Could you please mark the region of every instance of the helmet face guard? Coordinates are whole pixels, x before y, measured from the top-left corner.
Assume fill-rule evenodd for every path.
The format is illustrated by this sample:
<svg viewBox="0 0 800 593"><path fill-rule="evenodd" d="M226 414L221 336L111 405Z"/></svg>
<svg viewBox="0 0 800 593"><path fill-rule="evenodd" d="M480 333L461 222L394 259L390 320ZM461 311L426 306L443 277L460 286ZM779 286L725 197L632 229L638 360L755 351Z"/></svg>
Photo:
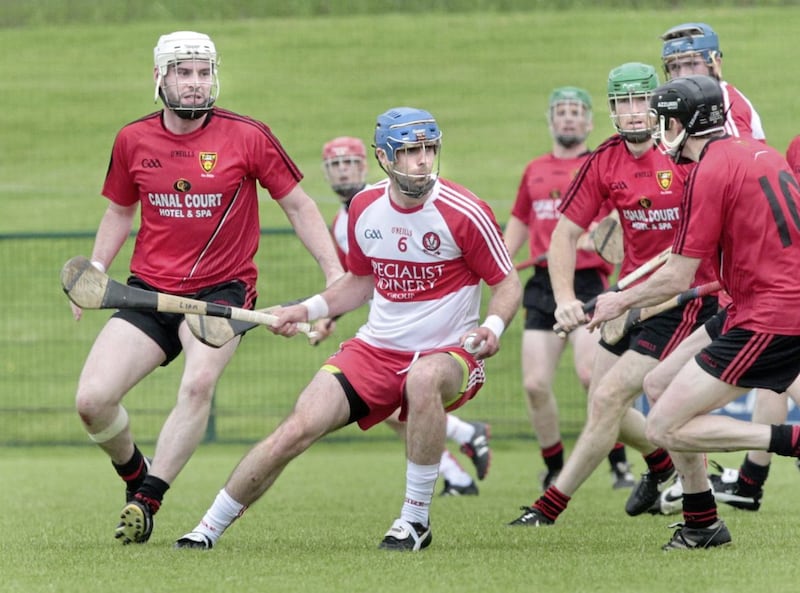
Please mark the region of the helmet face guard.
<svg viewBox="0 0 800 593"><path fill-rule="evenodd" d="M436 121L430 113L424 110L406 107L397 107L378 116L375 131L374 145L380 166L395 183L402 193L408 197L416 199L424 197L432 188L439 176L439 161L442 133ZM398 153L422 150L426 158L426 171L412 171L406 158L405 168L398 164ZM379 153L384 153L387 162L386 166L380 161ZM431 152L433 158L427 158Z"/></svg>
<svg viewBox="0 0 800 593"><path fill-rule="evenodd" d="M323 163L323 170L330 186L347 204L366 184L366 150L364 144L360 139L352 137L338 137L326 143L323 147L322 155Z"/></svg>
<svg viewBox="0 0 800 593"><path fill-rule="evenodd" d="M718 81L710 76L694 75L688 77L676 78L656 89L651 100L651 112L658 122L658 130L654 136L658 139L663 151L677 161L686 142L689 137L706 135L723 131L726 116L722 91ZM670 119L679 121L683 129L673 139L668 139L666 133L670 128Z"/></svg>
<svg viewBox="0 0 800 593"><path fill-rule="evenodd" d="M693 59L700 58L708 69L708 74L717 78L721 79L721 63L722 53L720 49L718 36L709 25L702 23L685 23L670 29L661 36L664 43L662 50L662 59L665 75L670 78L680 75L680 64Z"/></svg>
<svg viewBox="0 0 800 593"><path fill-rule="evenodd" d="M190 31L178 31L160 37L154 49L155 77L154 102L161 98L166 107L183 119L198 119L207 113L213 106L219 95L218 59L215 45L207 35Z"/></svg>
<svg viewBox="0 0 800 593"><path fill-rule="evenodd" d="M627 63L610 70L608 81L608 99L612 122L618 133L627 141L633 144L640 144L650 141L653 133L656 129L656 123L651 114L649 102L653 92L659 85L659 80L655 68L649 65L640 63Z"/></svg>
<svg viewBox="0 0 800 593"><path fill-rule="evenodd" d="M585 142L591 130L592 118L592 105L591 98L588 92L576 87L561 87L553 90L550 96L547 117L548 124L553 138L556 142L565 148L571 148ZM567 132L559 130L556 118L569 117L573 116L581 121L573 132Z"/></svg>

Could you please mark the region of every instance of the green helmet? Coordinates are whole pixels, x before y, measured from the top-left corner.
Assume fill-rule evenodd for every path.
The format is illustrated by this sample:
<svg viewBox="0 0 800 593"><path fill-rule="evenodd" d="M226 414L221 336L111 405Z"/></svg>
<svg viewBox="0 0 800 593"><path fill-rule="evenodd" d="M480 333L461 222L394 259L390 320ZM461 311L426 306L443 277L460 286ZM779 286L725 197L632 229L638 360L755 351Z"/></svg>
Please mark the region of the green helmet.
<svg viewBox="0 0 800 593"><path fill-rule="evenodd" d="M549 100L549 107L552 108L556 104L562 102L577 102L583 105L587 112L591 112L592 108L592 103L590 95L586 90L577 87L567 86L554 89L551 94Z"/></svg>
<svg viewBox="0 0 800 593"><path fill-rule="evenodd" d="M660 86L659 78L656 70L653 66L636 62L630 62L614 68L609 72L608 81L608 97L612 120L618 132L628 141L634 143L641 143L649 140L655 128L655 119L649 116L649 99L655 89ZM646 99L643 103L643 112L625 114L636 117L646 116L648 122L645 127L636 126L630 129L626 129L621 126L617 110L617 104L622 101L630 102L637 97L642 97Z"/></svg>
<svg viewBox="0 0 800 593"><path fill-rule="evenodd" d="M624 96L645 94L650 93L657 88L660 84L657 72L653 66L641 63L631 62L622 65L612 69L609 74L608 79L608 97L623 95Z"/></svg>

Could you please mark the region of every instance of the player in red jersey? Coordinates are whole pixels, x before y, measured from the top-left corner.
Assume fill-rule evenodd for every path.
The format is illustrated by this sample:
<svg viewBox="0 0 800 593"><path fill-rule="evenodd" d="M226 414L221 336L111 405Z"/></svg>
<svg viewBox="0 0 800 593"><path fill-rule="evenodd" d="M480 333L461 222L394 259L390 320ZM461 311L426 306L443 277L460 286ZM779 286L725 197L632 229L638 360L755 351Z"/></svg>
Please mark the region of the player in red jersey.
<svg viewBox="0 0 800 593"><path fill-rule="evenodd" d="M613 120L619 133L600 145L581 168L560 205L561 216L552 235L549 255L551 280L556 301L555 319L568 332L587 320L582 301L577 298L574 289L577 241L608 201L619 213L623 231L624 255L620 275L625 276L670 246L680 219L679 208L686 168L675 164L657 149L652 139L653 121L649 114L649 98L658 85L658 77L654 67L639 63L627 63L611 70L608 81L608 95ZM646 512L658 498L660 486L674 476L674 468L667 452L649 442L644 436L644 416L630 405L641 392L644 376L687 335L717 310L717 297L707 297L663 313L643 322L618 343L611 345L602 340L596 353L589 392L587 421L573 451L556 480L512 525L533 526L553 524L582 483L589 477L618 439L640 451L649 468L626 502L626 512L632 516ZM696 282L700 284L714 280L711 262L698 270Z"/></svg>
<svg viewBox="0 0 800 593"><path fill-rule="evenodd" d="M255 304L257 271L254 260L260 233L256 182L262 185L282 208L304 245L318 262L329 284L343 273L323 219L313 200L300 188L301 173L265 124L215 106L219 88L217 50L208 35L180 30L160 37L154 51L155 96L166 108L123 127L116 137L102 193L110 202L98 228L91 259L101 271L109 267L131 231L137 211L142 210L127 282L132 286L248 308ZM124 543L146 543L152 531L154 518L166 492L204 436L216 382L236 350L239 338L216 350L193 338L181 315L128 311L114 313L98 336L80 374L75 407L90 438L103 449L126 484L126 503L115 536ZM174 407L161 430L151 463L135 445L127 413L121 402L127 392L159 366L168 365L182 350L185 354L184 370Z"/></svg>
<svg viewBox="0 0 800 593"><path fill-rule="evenodd" d="M342 265L346 269L348 212L350 204L355 195L366 187L367 172L366 149L362 141L356 137L341 136L324 143L322 152L323 168L326 179L342 203L331 224L331 230ZM446 436L458 443L461 449L472 461L479 480L483 480L488 472L491 459L491 450L489 445L490 427L487 423L465 421L452 414L447 414ZM479 495L479 489L469 473L465 471L454 456L445 448L440 459L440 474L444 481L441 496ZM335 320L322 318L315 323L314 328L318 335L316 344L332 334L335 328ZM405 439L405 423L399 420L399 409L384 421L401 438Z"/></svg>
<svg viewBox="0 0 800 593"><path fill-rule="evenodd" d="M662 62L668 79L696 74L712 76L720 82L727 116L725 124L726 133L736 137L750 137L763 142L765 135L759 115L749 100L737 89L722 78L722 54L717 33L707 23L684 23L671 28L662 35ZM763 492L763 486L768 476L771 454L761 451L750 451L745 456L738 470L727 469L720 474L710 474L717 500L748 510L758 510ZM785 421L787 416L787 397L763 390L756 390L754 408L752 414L753 421L764 423L780 423ZM705 329L704 335L696 336L686 345L687 356L691 347L698 351L716 337L724 322L725 311L720 311L720 319L710 320ZM677 510L680 506L677 498L680 494L680 483L661 496L673 500L672 509ZM722 292L720 296L720 305L723 309L730 303L726 293ZM668 381L666 374L660 383ZM663 368L665 374L669 368Z"/></svg>
<svg viewBox="0 0 800 593"><path fill-rule="evenodd" d="M529 162L524 171L505 231L506 243L513 258L527 239L534 272L526 284L523 300L526 315L521 352L523 382L527 396L527 408L546 468L541 478L542 491L547 488L563 467L564 451L559 425L558 405L553 390L553 381L567 342L553 333L555 306L546 257L552 233L559 215L558 208L569 184L590 153L586 140L593 127L591 98L586 90L575 87L559 87L550 94L547 116L548 126L552 140L552 151ZM583 300L589 300L607 288L613 266L598 256L587 232L582 239L577 255L575 286L576 294ZM569 342L572 346L576 373L584 389L588 389L597 339L581 326L569 335ZM626 458L624 446L619 442L609 454L614 488L632 487L636 482Z"/></svg>
<svg viewBox="0 0 800 593"><path fill-rule="evenodd" d="M406 493L400 514L380 543L380 549L417 551L429 546L432 539L429 512L445 441L445 414L472 399L484 382L483 360L498 352L500 337L521 303L521 286L491 208L463 187L437 176L442 132L430 112L401 106L378 116L375 132L375 155L388 178L359 193L349 205L347 272L342 280L300 304L276 310L280 322L273 331L293 336L298 321L314 320L351 311L372 299L367 322L331 356L300 395L292 412L273 433L256 446L243 458L199 524L176 542L176 547L210 549L239 515L266 492L288 464L321 437L355 421L365 431L401 407L401 418L406 419ZM491 295L484 324L478 326L482 281L490 287Z"/></svg>
<svg viewBox="0 0 800 593"><path fill-rule="evenodd" d="M687 180L679 226L668 262L646 281L631 289L599 297L590 328L634 306L644 306L662 301L689 286L701 262L714 257L720 280L732 299L722 333L684 365L656 401L647 419L646 433L652 441L671 450L684 485L683 512L685 521L664 549L703 548L728 544L732 537L717 513L714 497L706 476L702 452L754 449L800 458L800 427L793 425L765 425L709 413L756 387L782 392L795 385L800 371L800 314L796 306L796 280L800 273L800 220L797 216L800 187L782 154L760 142L727 136L724 129L725 111L723 92L716 78L695 75L670 81L655 92L650 105L658 119L661 142L673 159L687 159L698 163Z"/></svg>

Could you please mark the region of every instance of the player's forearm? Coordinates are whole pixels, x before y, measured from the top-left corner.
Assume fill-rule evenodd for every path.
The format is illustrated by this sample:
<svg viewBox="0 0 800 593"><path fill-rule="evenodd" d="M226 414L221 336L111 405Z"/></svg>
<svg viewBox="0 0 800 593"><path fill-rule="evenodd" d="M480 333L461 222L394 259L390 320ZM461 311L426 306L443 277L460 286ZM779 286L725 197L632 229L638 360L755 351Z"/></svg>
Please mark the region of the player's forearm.
<svg viewBox="0 0 800 593"><path fill-rule="evenodd" d="M137 206L123 207L111 202L99 224L91 256L91 261L100 263L105 269L109 268L116 255L130 234L133 224L133 220L137 210Z"/></svg>
<svg viewBox="0 0 800 593"><path fill-rule="evenodd" d="M312 321L324 318L336 318L359 307L370 300L374 285L372 276L356 276L349 272L342 276L322 292L307 299L301 303L308 309L308 320Z"/></svg>
<svg viewBox="0 0 800 593"><path fill-rule="evenodd" d="M492 295L487 307L486 317L494 315L500 318L507 328L514 316L521 306L522 296L522 288L517 271L512 269L510 273L500 282L496 285L490 288Z"/></svg>
<svg viewBox="0 0 800 593"><path fill-rule="evenodd" d="M548 266L552 288L556 302L564 302L575 300L574 283L574 277L577 258L576 256L577 242L582 230L575 225L561 224L564 219L562 216L553 233L548 254Z"/></svg>
<svg viewBox="0 0 800 593"><path fill-rule="evenodd" d="M671 255L667 263L655 272L645 281L619 293L621 303L628 309L635 307L645 307L659 304L688 289L692 282L697 266L691 266L692 262L678 256Z"/></svg>
<svg viewBox="0 0 800 593"><path fill-rule="evenodd" d="M528 231L527 226L517 218L512 215L509 218L504 231L504 241L511 256L514 257L519 249L520 249L527 239Z"/></svg>
<svg viewBox="0 0 800 593"><path fill-rule="evenodd" d="M344 273L332 239L327 226L314 202L305 205L289 216L296 233L308 251L316 260L326 279L326 285L330 285Z"/></svg>

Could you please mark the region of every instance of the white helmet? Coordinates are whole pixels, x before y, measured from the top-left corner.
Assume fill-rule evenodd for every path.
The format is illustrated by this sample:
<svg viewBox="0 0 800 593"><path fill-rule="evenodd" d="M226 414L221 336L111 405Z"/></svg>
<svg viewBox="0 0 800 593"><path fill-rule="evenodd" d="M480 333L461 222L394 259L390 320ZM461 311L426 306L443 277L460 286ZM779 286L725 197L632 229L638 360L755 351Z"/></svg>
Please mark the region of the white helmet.
<svg viewBox="0 0 800 593"><path fill-rule="evenodd" d="M209 111L219 95L220 85L218 75L218 59L215 45L208 35L191 31L177 31L160 37L154 49L154 62L157 73L155 84L154 101L161 97L166 107L184 119L197 119ZM200 61L209 63L211 71L211 86L206 102L200 105L184 106L180 103L168 100L162 85L170 66L184 61Z"/></svg>

